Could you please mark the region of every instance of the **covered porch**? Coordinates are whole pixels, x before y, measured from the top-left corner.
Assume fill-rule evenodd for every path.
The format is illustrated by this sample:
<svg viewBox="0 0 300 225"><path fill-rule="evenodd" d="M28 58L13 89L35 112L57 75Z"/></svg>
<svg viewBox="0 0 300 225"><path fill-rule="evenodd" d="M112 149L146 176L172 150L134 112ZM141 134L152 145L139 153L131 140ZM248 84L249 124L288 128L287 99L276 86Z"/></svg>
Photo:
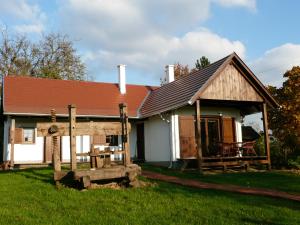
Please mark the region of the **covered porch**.
<svg viewBox="0 0 300 225"><path fill-rule="evenodd" d="M244 166L246 169L251 165L263 164L270 168L270 148L268 132L267 113L267 104L263 102L237 101L217 100L197 99L192 107L194 107L194 116L179 116L180 151L180 156L179 160L183 162L182 169L185 169L189 162L197 161L200 171L205 167L222 167L225 169L229 166ZM263 125L263 131L264 149L255 149L255 141L249 141L243 140L241 128L244 117L255 113L261 113ZM239 115L234 117L222 112L225 107L236 111ZM220 109L215 115L206 115L207 108ZM204 109L202 113L201 109Z"/></svg>

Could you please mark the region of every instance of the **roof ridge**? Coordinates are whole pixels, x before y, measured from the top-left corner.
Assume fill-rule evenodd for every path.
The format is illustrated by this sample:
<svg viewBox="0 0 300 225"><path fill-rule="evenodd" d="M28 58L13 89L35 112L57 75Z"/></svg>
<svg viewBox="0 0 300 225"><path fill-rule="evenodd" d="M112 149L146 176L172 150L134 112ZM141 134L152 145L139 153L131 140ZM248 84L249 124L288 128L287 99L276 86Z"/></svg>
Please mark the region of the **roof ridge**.
<svg viewBox="0 0 300 225"><path fill-rule="evenodd" d="M219 62L228 58L229 56L230 58L233 54L237 54L234 52L218 60L203 68L199 70L193 71L188 74L184 76L180 77L177 79L171 82L158 87L157 89L153 90L153 92L158 90L162 88L163 87L168 86L168 85L173 83L178 82L183 79L186 78L186 77L199 72L205 70L209 69L210 68Z"/></svg>
<svg viewBox="0 0 300 225"><path fill-rule="evenodd" d="M27 75L18 75L14 74L12 75L8 75L4 76L4 80L6 78L26 79L41 80L55 81L70 82L80 82L85 83L100 84L117 85L119 84L115 82L114 83L108 82L91 81L83 80L72 80L58 79L50 78L44 77L46 78L40 77L35 77ZM150 85L134 84L126 84L126 86L132 86L147 87L158 88L159 86Z"/></svg>

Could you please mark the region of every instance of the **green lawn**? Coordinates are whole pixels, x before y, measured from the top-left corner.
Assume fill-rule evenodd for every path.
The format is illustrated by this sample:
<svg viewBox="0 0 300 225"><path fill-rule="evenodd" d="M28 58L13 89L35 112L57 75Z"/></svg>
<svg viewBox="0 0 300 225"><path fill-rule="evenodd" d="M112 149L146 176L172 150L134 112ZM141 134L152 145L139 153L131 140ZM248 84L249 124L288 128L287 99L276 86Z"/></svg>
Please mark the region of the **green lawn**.
<svg viewBox="0 0 300 225"><path fill-rule="evenodd" d="M0 172L0 192L1 199L0 224L31 224L129 224L228 224L232 225L251 224L300 224L300 203L290 201L268 198L242 195L224 192L205 190L200 190L159 182L155 186L143 188L115 190L107 189L90 190L84 192L69 188L56 189L52 180L52 171L48 169L31 169L22 171L6 172Z"/></svg>
<svg viewBox="0 0 300 225"><path fill-rule="evenodd" d="M238 185L246 187L253 187L273 189L283 191L294 194L300 194L300 174L283 171L244 172L235 172L223 173L219 171L218 173L212 174L205 172L204 175L199 174L198 171L187 171L181 172L177 170L171 170L165 167L155 167L147 164L143 164L141 168L151 171L158 172L163 174L175 176L190 179L194 179L205 182Z"/></svg>

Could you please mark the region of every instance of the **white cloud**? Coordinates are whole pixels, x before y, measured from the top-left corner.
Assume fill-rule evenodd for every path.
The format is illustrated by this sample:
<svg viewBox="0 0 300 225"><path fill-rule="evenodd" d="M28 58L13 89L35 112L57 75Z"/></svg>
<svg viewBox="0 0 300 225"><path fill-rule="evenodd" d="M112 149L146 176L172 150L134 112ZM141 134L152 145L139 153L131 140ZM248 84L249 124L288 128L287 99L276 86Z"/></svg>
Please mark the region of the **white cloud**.
<svg viewBox="0 0 300 225"><path fill-rule="evenodd" d="M127 51L123 52L116 49L107 50L91 51L87 52L84 58L88 63L97 62L102 71L104 69L110 70L115 67L116 64L123 63L131 67L147 73L155 74L155 79L159 80L158 78L163 72L164 65L168 64L172 64L178 61L183 64L189 64L192 69L196 60L203 55L207 56L212 62L221 58L235 51L243 58L245 55L245 47L240 41L232 41L222 37L206 29L203 28L192 32L189 32L182 37L179 38L175 37L171 37L153 36L144 42L144 47L139 42L140 48L133 51Z"/></svg>
<svg viewBox="0 0 300 225"><path fill-rule="evenodd" d="M225 7L235 7L240 6L238 7L243 7L247 8L251 10L256 10L256 0L213 0L217 3Z"/></svg>
<svg viewBox="0 0 300 225"><path fill-rule="evenodd" d="M156 0L150 1L131 0L115 1L95 0L86 5L86 0L70 0L68 1L61 1L60 15L62 23L62 27L63 31L68 33L76 40L80 40L81 47L90 50L84 53L84 58L90 68L96 69L97 71L110 70L118 63L123 63L140 71L159 76L165 64L173 63L178 61L193 67L196 59L204 55L213 61L223 57L235 51L243 57L245 56L245 46L239 41L233 41L223 37L207 29L201 27L201 23L209 18L210 14L210 10L211 0L188 0L184 1L178 0L170 0L160 1Z"/></svg>
<svg viewBox="0 0 300 225"><path fill-rule="evenodd" d="M265 52L263 56L249 63L250 67L259 78L266 84L278 86L282 86L283 78L283 74L288 70L292 68L293 66L300 65L300 45L298 44L286 43L286 44L276 47Z"/></svg>
<svg viewBox="0 0 300 225"><path fill-rule="evenodd" d="M15 31L17 31L19 33L42 33L44 29L44 27L42 23L37 23L35 24L27 24L15 25L14 27Z"/></svg>
<svg viewBox="0 0 300 225"><path fill-rule="evenodd" d="M0 11L1 15L5 15L5 16L10 18L11 21L14 21L14 25L13 27L17 32L26 33L41 33L44 29L44 23L46 19L46 15L42 12L37 4L32 4L25 0L10 0L8 1L1 1L0 7Z"/></svg>

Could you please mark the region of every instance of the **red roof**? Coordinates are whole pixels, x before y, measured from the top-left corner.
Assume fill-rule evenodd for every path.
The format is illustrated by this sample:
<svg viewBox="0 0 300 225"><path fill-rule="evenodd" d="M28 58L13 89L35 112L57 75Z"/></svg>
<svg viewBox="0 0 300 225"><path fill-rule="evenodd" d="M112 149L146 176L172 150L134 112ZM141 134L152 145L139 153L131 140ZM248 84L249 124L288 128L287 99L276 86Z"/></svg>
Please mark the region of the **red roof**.
<svg viewBox="0 0 300 225"><path fill-rule="evenodd" d="M118 105L123 102L128 104L128 113L130 117L138 117L138 110L139 108L150 91L155 89L155 87L136 85L126 85L126 95L120 95L118 84L80 81L59 80L29 77L25 76L6 76L4 79L4 104L4 114L24 114L31 115L42 114L50 115L50 110L54 108L58 114L67 114L67 106L70 104L75 104L77 108L77 115L88 116L97 116L101 117L108 116L114 117L119 115L119 110Z"/></svg>

